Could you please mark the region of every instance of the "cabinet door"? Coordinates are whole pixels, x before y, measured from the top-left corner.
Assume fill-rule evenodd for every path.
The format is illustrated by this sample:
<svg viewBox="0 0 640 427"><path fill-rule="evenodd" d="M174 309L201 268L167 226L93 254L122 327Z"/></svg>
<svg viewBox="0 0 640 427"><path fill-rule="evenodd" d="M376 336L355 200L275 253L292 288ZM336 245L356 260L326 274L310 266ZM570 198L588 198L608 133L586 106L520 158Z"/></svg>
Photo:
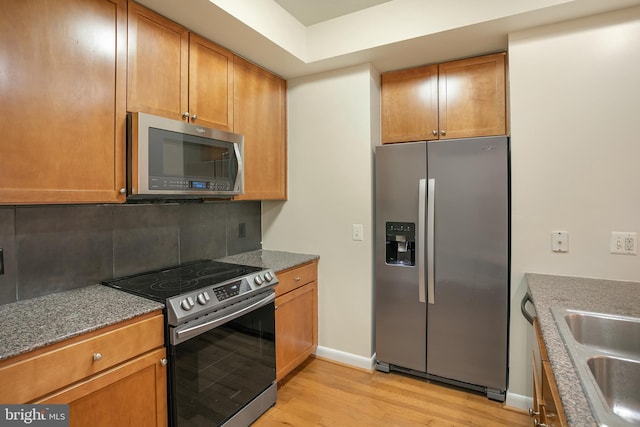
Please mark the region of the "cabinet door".
<svg viewBox="0 0 640 427"><path fill-rule="evenodd" d="M382 122L381 127L383 143L403 142L438 139L438 105L437 64L382 74L381 79L381 114Z"/></svg>
<svg viewBox="0 0 640 427"><path fill-rule="evenodd" d="M53 395L48 396L34 403L69 404L71 426L111 427L116 426L167 426L167 403L166 368L161 361L167 356L163 348L146 354L116 367L90 379L76 384Z"/></svg>
<svg viewBox="0 0 640 427"><path fill-rule="evenodd" d="M236 199L253 200L283 200L287 198L287 158L286 135L286 81L238 57L234 57L234 132L244 135L245 183L245 194Z"/></svg>
<svg viewBox="0 0 640 427"><path fill-rule="evenodd" d="M317 347L317 283L313 282L296 289L276 299L276 380L279 381L312 354Z"/></svg>
<svg viewBox="0 0 640 427"><path fill-rule="evenodd" d="M444 63L439 65L439 119L440 139L500 135L506 134L505 57L504 53L489 55Z"/></svg>
<svg viewBox="0 0 640 427"><path fill-rule="evenodd" d="M144 112L178 120L182 119L182 114L188 110L188 75L189 33L186 29L156 13L130 0L128 16L128 70L127 111Z"/></svg>
<svg viewBox="0 0 640 427"><path fill-rule="evenodd" d="M189 39L189 104L190 122L233 132L233 58L232 53L191 32Z"/></svg>
<svg viewBox="0 0 640 427"><path fill-rule="evenodd" d="M2 67L0 74L0 128L3 134L0 143L0 204L106 202L124 202L124 195L118 192L125 187L125 165L126 16L126 0L25 0L0 2L0 47Z"/></svg>

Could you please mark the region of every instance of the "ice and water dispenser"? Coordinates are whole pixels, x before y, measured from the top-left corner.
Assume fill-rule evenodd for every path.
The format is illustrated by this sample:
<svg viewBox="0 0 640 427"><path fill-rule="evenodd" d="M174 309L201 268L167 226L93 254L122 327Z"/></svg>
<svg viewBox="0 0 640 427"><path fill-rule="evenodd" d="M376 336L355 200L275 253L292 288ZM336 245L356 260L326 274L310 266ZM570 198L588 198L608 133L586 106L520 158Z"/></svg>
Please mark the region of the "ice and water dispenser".
<svg viewBox="0 0 640 427"><path fill-rule="evenodd" d="M415 266L415 250L416 246L415 223L399 222L386 222L386 264L395 265Z"/></svg>

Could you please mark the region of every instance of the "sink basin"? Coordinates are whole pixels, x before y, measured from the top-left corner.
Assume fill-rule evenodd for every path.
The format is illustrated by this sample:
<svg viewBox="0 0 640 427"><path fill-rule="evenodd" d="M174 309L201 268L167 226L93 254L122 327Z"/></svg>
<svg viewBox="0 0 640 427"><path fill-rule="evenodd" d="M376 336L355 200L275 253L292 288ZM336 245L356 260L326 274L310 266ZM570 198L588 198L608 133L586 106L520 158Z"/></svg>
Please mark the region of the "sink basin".
<svg viewBox="0 0 640 427"><path fill-rule="evenodd" d="M610 352L628 354L634 357L640 358L640 319L630 318L600 314L574 311L568 311L564 318L575 340L584 345L594 346Z"/></svg>
<svg viewBox="0 0 640 427"><path fill-rule="evenodd" d="M586 362L599 387L608 405L613 411L617 415L630 422L640 424L640 392L639 388L640 382L640 361L635 361L605 356L591 358Z"/></svg>
<svg viewBox="0 0 640 427"><path fill-rule="evenodd" d="M640 426L640 318L627 317L554 307L551 311L576 370L595 418L601 426Z"/></svg>

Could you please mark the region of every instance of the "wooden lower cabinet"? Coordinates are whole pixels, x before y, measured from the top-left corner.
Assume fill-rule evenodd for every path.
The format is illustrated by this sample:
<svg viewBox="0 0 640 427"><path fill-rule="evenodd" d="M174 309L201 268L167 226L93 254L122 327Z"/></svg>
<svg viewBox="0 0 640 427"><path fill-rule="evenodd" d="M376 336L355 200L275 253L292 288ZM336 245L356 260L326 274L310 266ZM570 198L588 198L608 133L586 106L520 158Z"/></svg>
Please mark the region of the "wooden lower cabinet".
<svg viewBox="0 0 640 427"><path fill-rule="evenodd" d="M161 312L149 314L28 353L0 362L0 401L6 403L69 404L71 426L167 426L166 351L164 345L164 320Z"/></svg>
<svg viewBox="0 0 640 427"><path fill-rule="evenodd" d="M307 264L277 273L280 282L276 288L276 310L275 314L276 326L276 380L279 381L309 357L317 349L317 260Z"/></svg>
<svg viewBox="0 0 640 427"><path fill-rule="evenodd" d="M534 317L534 331L533 368L533 406L530 413L534 420L534 425L553 427L567 427L567 422L564 413L563 407L549 360L537 317Z"/></svg>

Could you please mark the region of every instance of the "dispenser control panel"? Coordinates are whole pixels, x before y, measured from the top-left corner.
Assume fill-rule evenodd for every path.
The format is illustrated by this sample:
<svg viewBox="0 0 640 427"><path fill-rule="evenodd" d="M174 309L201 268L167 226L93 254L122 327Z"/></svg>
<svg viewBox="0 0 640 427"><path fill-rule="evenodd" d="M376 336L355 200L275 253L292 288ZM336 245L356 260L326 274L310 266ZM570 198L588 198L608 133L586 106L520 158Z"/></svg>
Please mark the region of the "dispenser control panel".
<svg viewBox="0 0 640 427"><path fill-rule="evenodd" d="M415 223L399 222L386 222L386 263L393 265L415 266L416 231Z"/></svg>

